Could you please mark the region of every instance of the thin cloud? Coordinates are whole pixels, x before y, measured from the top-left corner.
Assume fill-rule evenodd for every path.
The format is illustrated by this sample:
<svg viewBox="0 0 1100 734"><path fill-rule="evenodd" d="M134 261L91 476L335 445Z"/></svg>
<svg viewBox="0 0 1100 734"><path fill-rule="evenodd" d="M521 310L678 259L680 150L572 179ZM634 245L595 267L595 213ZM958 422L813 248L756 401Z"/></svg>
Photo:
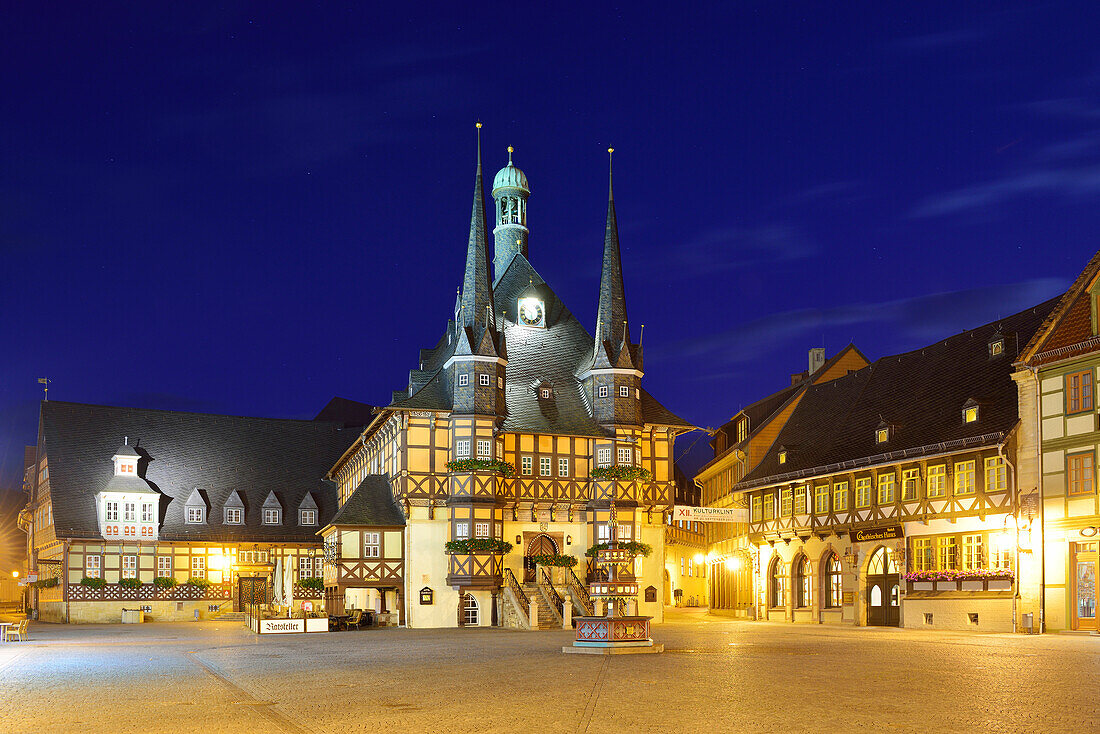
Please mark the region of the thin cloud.
<svg viewBox="0 0 1100 734"><path fill-rule="evenodd" d="M733 226L710 229L702 232L674 249L671 255L677 266L677 274L683 277L695 277L701 274L764 265L773 265L803 260L816 254L819 249L816 243L800 228L788 223L777 222L750 227ZM669 275L663 263L659 263L662 277Z"/></svg>
<svg viewBox="0 0 1100 734"><path fill-rule="evenodd" d="M773 314L720 333L680 342L668 350L679 358L706 359L710 364L728 371L730 365L752 362L788 343L818 338L823 331L881 323L889 324L916 348L954 333L988 323L1042 302L1063 291L1066 285L1062 280L1046 278L1014 284L931 294L877 303L857 303L819 309L798 309Z"/></svg>
<svg viewBox="0 0 1100 734"><path fill-rule="evenodd" d="M910 213L911 218L926 218L942 216L970 210L985 208L1013 199L1030 195L1051 195L1077 198L1094 196L1100 193L1100 166L1088 166L1062 169L1042 168L1010 175L1003 178L930 197L917 205Z"/></svg>

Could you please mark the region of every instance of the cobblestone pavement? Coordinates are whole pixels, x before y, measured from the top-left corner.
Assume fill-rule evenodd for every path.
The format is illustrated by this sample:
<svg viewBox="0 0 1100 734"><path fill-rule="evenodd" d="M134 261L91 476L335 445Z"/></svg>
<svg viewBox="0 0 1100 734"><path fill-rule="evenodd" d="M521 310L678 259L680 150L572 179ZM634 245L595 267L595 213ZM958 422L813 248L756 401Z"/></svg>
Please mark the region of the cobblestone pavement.
<svg viewBox="0 0 1100 734"><path fill-rule="evenodd" d="M1100 638L1086 635L1015 636L739 622L694 611L673 610L653 634L668 650L662 655L604 657L564 655L559 650L572 636L564 631L523 633L504 630L372 630L324 635L255 636L236 623L62 626L32 623L30 642L0 645L0 732L239 732L480 731L631 732L791 731L1100 732Z"/></svg>

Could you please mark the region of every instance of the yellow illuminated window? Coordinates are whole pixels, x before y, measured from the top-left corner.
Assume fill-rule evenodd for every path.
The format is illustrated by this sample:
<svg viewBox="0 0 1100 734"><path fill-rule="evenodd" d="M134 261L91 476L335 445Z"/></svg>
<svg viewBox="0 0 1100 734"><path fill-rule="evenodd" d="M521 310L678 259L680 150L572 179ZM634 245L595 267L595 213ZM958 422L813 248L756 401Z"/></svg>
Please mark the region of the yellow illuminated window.
<svg viewBox="0 0 1100 734"><path fill-rule="evenodd" d="M838 482L833 485L833 508L834 512L846 511L848 508L848 482Z"/></svg>
<svg viewBox="0 0 1100 734"><path fill-rule="evenodd" d="M937 545L939 553L939 561L938 570L957 570L958 561L957 556L957 541L954 535L937 538Z"/></svg>
<svg viewBox="0 0 1100 734"><path fill-rule="evenodd" d="M916 538L913 542L914 555L913 560L914 570L923 571L935 570L935 554L932 538Z"/></svg>
<svg viewBox="0 0 1100 734"><path fill-rule="evenodd" d="M975 477L975 461L972 460L956 463L954 467L954 495L966 495L974 493L976 484Z"/></svg>
<svg viewBox="0 0 1100 734"><path fill-rule="evenodd" d="M935 498L944 497L946 492L946 465L942 465L928 466L928 473L926 495L929 498Z"/></svg>
<svg viewBox="0 0 1100 734"><path fill-rule="evenodd" d="M1070 495L1089 494L1093 492L1094 484L1094 461L1092 452L1072 454L1066 457L1066 462L1068 478L1068 491Z"/></svg>
<svg viewBox="0 0 1100 734"><path fill-rule="evenodd" d="M978 417L978 406L971 406L964 409L963 415L965 423L971 423L976 421Z"/></svg>
<svg viewBox="0 0 1100 734"><path fill-rule="evenodd" d="M792 492L791 488L785 488L781 490L780 497L780 514L785 517L792 515Z"/></svg>
<svg viewBox="0 0 1100 734"><path fill-rule="evenodd" d="M871 502L871 477L862 477L856 479L855 485L856 503L856 508L864 508L870 506Z"/></svg>
<svg viewBox="0 0 1100 734"><path fill-rule="evenodd" d="M780 464L785 464L787 460L787 451L780 451L778 456L778 460Z"/></svg>
<svg viewBox="0 0 1100 734"><path fill-rule="evenodd" d="M918 494L919 474L919 469L914 468L904 470L902 474L902 500L909 501L917 499Z"/></svg>
<svg viewBox="0 0 1100 734"><path fill-rule="evenodd" d="M892 472L879 475L878 480L878 505L883 505L892 504L895 500L895 473Z"/></svg>
<svg viewBox="0 0 1100 734"><path fill-rule="evenodd" d="M1007 469L1005 461L1002 457L998 456L985 459L985 492L999 491L1003 491L1007 489Z"/></svg>
<svg viewBox="0 0 1100 734"><path fill-rule="evenodd" d="M882 443L887 442L889 438L889 429L885 427L876 430L876 443Z"/></svg>
<svg viewBox="0 0 1100 734"><path fill-rule="evenodd" d="M816 514L826 514L829 509L829 485L819 485L815 487L815 505L814 509Z"/></svg>
<svg viewBox="0 0 1100 734"><path fill-rule="evenodd" d="M962 536L963 543L962 566L962 570L975 570L983 568L982 548L983 548L983 534L966 534Z"/></svg>

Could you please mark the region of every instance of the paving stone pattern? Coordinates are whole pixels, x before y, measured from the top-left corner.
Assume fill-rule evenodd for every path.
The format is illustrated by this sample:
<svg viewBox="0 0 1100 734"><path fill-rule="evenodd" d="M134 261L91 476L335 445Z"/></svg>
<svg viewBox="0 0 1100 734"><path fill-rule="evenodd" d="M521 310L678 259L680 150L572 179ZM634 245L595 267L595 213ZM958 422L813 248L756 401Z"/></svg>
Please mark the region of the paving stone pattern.
<svg viewBox="0 0 1100 734"><path fill-rule="evenodd" d="M319 635L255 636L234 622L69 626L31 623L31 642L0 645L0 731L78 732L363 732L372 731L740 732L865 731L1002 732L1100 732L1100 638L1086 635L1017 636L740 622L695 611L673 610L653 634L668 650L662 655L613 657L565 656L558 651L572 636L565 630L526 632L494 629L418 630L387 629Z"/></svg>

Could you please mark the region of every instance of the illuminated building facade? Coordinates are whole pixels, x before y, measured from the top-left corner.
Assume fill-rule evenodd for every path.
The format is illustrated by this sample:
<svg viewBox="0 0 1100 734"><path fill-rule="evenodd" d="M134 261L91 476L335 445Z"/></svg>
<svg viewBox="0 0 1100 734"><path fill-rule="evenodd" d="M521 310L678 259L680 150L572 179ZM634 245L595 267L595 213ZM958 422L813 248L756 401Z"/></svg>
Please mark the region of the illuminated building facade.
<svg viewBox="0 0 1100 734"><path fill-rule="evenodd" d="M1027 589L1037 581L1030 547L1017 540L1023 486L1015 467L1028 448L1021 426L1013 363L1057 303L1052 301L906 354L889 356L826 380L813 380L801 390L767 399L775 434L759 438L757 458L746 450L743 469L721 455L696 478L704 485L704 504L744 507L745 524L734 524L712 544L712 554L730 574L729 580L712 574L712 593L719 608L731 608L748 617L794 622L1009 631L1021 628ZM740 443L752 448L751 429Z"/></svg>
<svg viewBox="0 0 1100 734"><path fill-rule="evenodd" d="M561 625L566 601L580 614L593 612L585 593L588 549L610 539L609 507L615 497L619 539L645 542L653 548L651 556L636 561L634 569L641 593L634 613L663 619L665 516L674 503L673 452L676 436L692 427L663 407L642 386L644 354L632 337L627 315L615 205L609 194L595 332L588 332L533 267L528 256L528 178L511 160L492 179L494 254L490 258L479 148L465 266L454 310L434 348L420 350L417 367L356 442L331 468L341 506L355 502L362 487L387 482L406 519L407 624L414 627L507 625L525 627ZM335 566L325 577L327 601L338 608L356 574L335 571L358 563L364 552L358 540L346 545L335 528L324 537ZM581 562L573 569L539 567L537 557L571 555Z"/></svg>
<svg viewBox="0 0 1100 734"><path fill-rule="evenodd" d="M1096 459L1100 436L1097 421L1096 381L1100 357L1100 318L1097 305L1100 298L1100 252L1080 274L1018 358L1018 372L1014 375L1019 388L1021 435L1025 436L1028 450L1020 450L1019 465L1021 493L1016 531L1032 551L1033 582L1026 590L1021 604L1047 630L1097 630L1098 529L1100 525L1100 499L1096 484Z"/></svg>
<svg viewBox="0 0 1100 734"><path fill-rule="evenodd" d="M143 608L154 621L208 619L271 599L273 572L277 563L296 580L296 609L305 601L321 606L322 548L318 533L336 513L336 487L322 477L358 433L371 406L336 400L314 421L264 419L78 404L55 401L41 403L39 433L30 484L30 500L20 519L28 541L30 571L36 579L29 602L42 621L120 622L122 609Z"/></svg>

